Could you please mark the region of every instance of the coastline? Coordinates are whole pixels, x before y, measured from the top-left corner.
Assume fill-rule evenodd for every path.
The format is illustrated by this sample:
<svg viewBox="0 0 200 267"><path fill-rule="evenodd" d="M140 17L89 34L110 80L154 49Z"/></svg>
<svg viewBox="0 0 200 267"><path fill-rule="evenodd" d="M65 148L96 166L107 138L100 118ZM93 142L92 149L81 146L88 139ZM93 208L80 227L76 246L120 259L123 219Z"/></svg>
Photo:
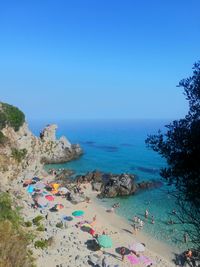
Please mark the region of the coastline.
<svg viewBox="0 0 200 267"><path fill-rule="evenodd" d="M13 191L18 190L22 197L20 200L18 198L18 203L23 206L22 215L26 221L31 220L38 215L49 213L48 219L44 220L44 225L47 231L43 232L37 232L37 234L40 238L45 239L53 236L54 240L53 245L44 250L40 250L33 248L33 254L36 259L36 263L38 267L48 266L50 267L61 266L65 267L80 266L90 266L87 262L88 258L97 255L101 258L102 256L102 252L93 252L88 249L86 244L87 240L91 240L92 236L88 233L76 228L75 225L79 220L75 219L67 224L67 227L63 229L57 229L56 224L64 216L70 216L73 211L81 209L85 212L84 219L85 220L91 221L95 214L97 217L96 223L94 227L96 233L100 234L104 231L113 239L113 248L109 249L104 249L105 253L109 258L111 266L134 266L126 259L124 263L121 260L121 256L116 252L116 248L123 246L128 248L131 243L138 242L145 243L146 247L144 255L151 259L154 264L152 266L165 267L171 267L176 265L172 261L174 256L172 249L168 246L148 235L142 231L138 232L136 236L132 233L131 224L124 218L117 214L106 212L106 208L103 207L96 198L97 192L93 191L90 184L86 184L86 189L83 188L85 195L91 198L91 203L82 202L75 205L65 199L66 198L56 197L56 201L64 205L65 208L56 213L37 209L30 208L32 199L23 186L21 181L15 180L12 184ZM46 174L42 181L53 181L54 177ZM42 167L38 176L44 177L44 170ZM28 173L24 179L30 177L31 173ZM135 265L136 266L145 266L140 264Z"/></svg>
<svg viewBox="0 0 200 267"><path fill-rule="evenodd" d="M90 197L94 204L90 204L90 208L95 211L100 216L101 216L102 221L106 221L108 223L108 227L111 227L117 230L120 234L124 235L125 234L127 246L129 244L128 241L133 242L133 240L137 241L138 242L145 243L147 248L152 252L156 254L158 254L168 261L172 261L174 258L174 253L181 253L181 252L178 248L172 247L169 245L159 240L158 240L151 236L143 230L138 231L136 235L132 234L132 228L131 226L132 222L129 223L126 218L123 217L116 213L110 213L106 212L106 207L104 207L96 197L97 193L89 189L90 190L86 190L86 194ZM130 231L131 233L127 233Z"/></svg>

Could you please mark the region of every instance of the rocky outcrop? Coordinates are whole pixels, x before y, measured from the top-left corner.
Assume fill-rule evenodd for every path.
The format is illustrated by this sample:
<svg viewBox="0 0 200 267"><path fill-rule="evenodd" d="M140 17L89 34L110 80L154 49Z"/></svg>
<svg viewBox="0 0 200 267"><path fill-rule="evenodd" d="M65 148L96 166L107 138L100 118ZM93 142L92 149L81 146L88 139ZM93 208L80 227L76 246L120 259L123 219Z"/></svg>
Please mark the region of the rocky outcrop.
<svg viewBox="0 0 200 267"><path fill-rule="evenodd" d="M49 125L41 132L40 136L41 156L41 161L44 163L63 163L79 157L82 153L82 150L78 144L74 145L71 144L67 138L63 136L59 139L56 139L56 133L57 125L53 124L55 125Z"/></svg>
<svg viewBox="0 0 200 267"><path fill-rule="evenodd" d="M92 189L99 192L99 197L102 198L113 198L119 196L126 196L131 195L138 191L139 190L143 190L162 186L161 182L157 181L145 181L137 183L135 180L135 176L132 174L114 174L110 173L110 174L97 171L92 171L94 172L90 172L85 175L77 176L76 178L77 182L82 183L87 183L87 182L91 183L92 187Z"/></svg>
<svg viewBox="0 0 200 267"><path fill-rule="evenodd" d="M71 144L64 136L59 139L56 138L56 133L57 125L49 125L41 132L40 137L35 137L29 129L27 123L23 123L23 125L16 131L12 126L6 125L1 131L6 138L8 142L0 146L0 175L1 185L6 184L8 180L16 178L16 177L25 176L37 175L37 171L41 170L43 164L52 163L61 163L66 162L79 157L82 153L82 150L78 144L76 145Z"/></svg>
<svg viewBox="0 0 200 267"><path fill-rule="evenodd" d="M109 197L111 198L119 196L127 196L135 193L137 189L137 186L134 180L134 176L130 174L113 175L111 174L110 173L108 181L106 182L102 188L101 192L100 197Z"/></svg>

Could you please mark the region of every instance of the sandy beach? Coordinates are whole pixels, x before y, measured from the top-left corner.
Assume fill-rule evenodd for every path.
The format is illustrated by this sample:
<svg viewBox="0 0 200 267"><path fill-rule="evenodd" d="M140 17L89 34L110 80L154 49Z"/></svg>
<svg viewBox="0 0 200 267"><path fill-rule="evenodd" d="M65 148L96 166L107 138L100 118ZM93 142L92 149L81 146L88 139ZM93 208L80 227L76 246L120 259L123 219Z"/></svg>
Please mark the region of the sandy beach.
<svg viewBox="0 0 200 267"><path fill-rule="evenodd" d="M152 266L166 267L175 266L172 260L174 259L173 249L159 241L152 238L141 230L136 235L132 233L133 228L132 228L131 224L121 217L114 213L108 213L104 207L98 203L96 198L97 192L92 191L90 184L87 184L83 189L86 196L90 197L91 203L83 202L75 205L64 198L57 196L51 205L59 203L64 205L64 208L56 212L50 212L49 208L41 209L40 208L36 209L30 208L33 203L31 195L27 193L27 188L23 187L21 183L15 181L14 189L18 191L18 193L21 197L19 204L23 205L22 215L26 221L30 221L38 215L42 215L44 218L42 222L47 231L41 232L37 232L37 240L41 238L46 239L53 237L53 242L48 248L43 250L39 249L31 248L36 259L36 266L41 267L45 266L54 267L90 266L88 260L92 262L102 262L104 256L109 264L104 266L149 266L143 262L136 264L131 264L126 255L123 263L118 249L122 246L128 248L132 244L138 242L144 243L146 246L145 252L139 254L148 258L153 264ZM94 238L87 232L82 231L80 227L76 227L77 223L84 220L91 222L96 214L96 221L93 228L97 234L101 235L103 231L112 238L113 243L113 247L104 249L100 251L93 251L90 249L88 241ZM76 210L83 210L85 213L82 218L75 218L71 221L65 221L63 229L56 227L56 223L63 221L64 216L71 216L72 212ZM47 178L43 178L42 182L52 181L53 177L49 176Z"/></svg>

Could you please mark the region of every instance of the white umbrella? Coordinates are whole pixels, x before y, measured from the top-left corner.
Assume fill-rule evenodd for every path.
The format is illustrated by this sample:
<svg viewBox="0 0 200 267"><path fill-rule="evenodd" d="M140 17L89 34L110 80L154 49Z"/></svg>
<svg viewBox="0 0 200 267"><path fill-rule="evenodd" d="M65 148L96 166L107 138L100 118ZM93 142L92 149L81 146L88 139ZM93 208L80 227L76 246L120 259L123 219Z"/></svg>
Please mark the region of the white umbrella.
<svg viewBox="0 0 200 267"><path fill-rule="evenodd" d="M134 251L137 252L144 252L145 250L145 246L143 244L139 243L135 243L131 245L130 244L129 249Z"/></svg>
<svg viewBox="0 0 200 267"><path fill-rule="evenodd" d="M62 187L58 189L58 191L64 193L65 194L69 192L69 191L66 187Z"/></svg>
<svg viewBox="0 0 200 267"><path fill-rule="evenodd" d="M43 189L46 185L44 183L40 182L39 182L34 185L35 187L35 188L39 189Z"/></svg>

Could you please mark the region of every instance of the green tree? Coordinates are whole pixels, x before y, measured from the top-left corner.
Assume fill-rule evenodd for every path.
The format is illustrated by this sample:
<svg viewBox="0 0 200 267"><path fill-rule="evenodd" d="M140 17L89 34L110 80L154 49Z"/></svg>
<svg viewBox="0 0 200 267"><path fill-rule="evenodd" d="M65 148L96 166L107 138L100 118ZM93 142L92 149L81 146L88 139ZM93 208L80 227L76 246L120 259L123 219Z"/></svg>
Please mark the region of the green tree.
<svg viewBox="0 0 200 267"><path fill-rule="evenodd" d="M189 234L192 241L200 248L200 61L193 65L193 74L191 77L181 80L178 86L183 87L185 96L189 104L189 110L187 115L182 119L173 121L173 122L166 126L166 130L165 134L160 131L155 135L148 136L146 143L147 145L167 160L168 166L161 170L161 176L168 181L169 185L173 185L172 189L175 188L174 195L180 208L180 211L178 215L180 222L190 226L190 230Z"/></svg>
<svg viewBox="0 0 200 267"><path fill-rule="evenodd" d="M0 130L2 129L7 125L11 127L16 131L18 131L21 126L22 126L25 121L25 116L23 112L18 109L18 108L8 104L4 103L0 103Z"/></svg>

